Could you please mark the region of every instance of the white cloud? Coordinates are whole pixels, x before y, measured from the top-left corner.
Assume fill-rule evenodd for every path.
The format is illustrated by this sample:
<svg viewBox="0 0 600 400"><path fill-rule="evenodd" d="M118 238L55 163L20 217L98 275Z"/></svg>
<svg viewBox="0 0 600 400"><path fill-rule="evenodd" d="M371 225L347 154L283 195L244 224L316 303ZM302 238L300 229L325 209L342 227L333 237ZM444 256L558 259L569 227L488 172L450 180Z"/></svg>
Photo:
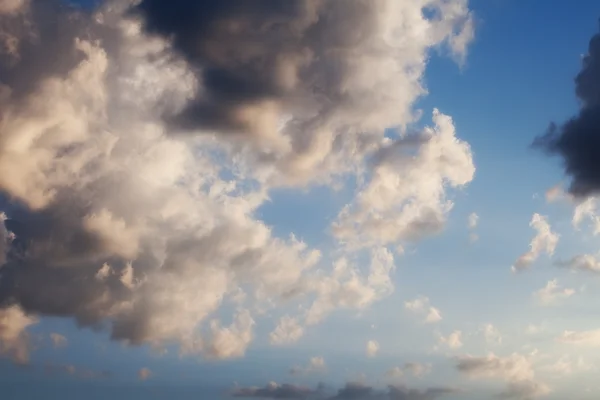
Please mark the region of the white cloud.
<svg viewBox="0 0 600 400"><path fill-rule="evenodd" d="M479 215L474 212L468 216L467 221L467 225L470 232L469 237L470 241L473 242L477 241L480 237L474 232L478 225L479 221Z"/></svg>
<svg viewBox="0 0 600 400"><path fill-rule="evenodd" d="M559 266L567 268L573 271L590 272L595 274L600 273L600 261L596 256L589 254L581 254L583 255L578 255L565 262L564 261L560 261L556 263Z"/></svg>
<svg viewBox="0 0 600 400"><path fill-rule="evenodd" d="M378 341L370 340L367 343L366 348L366 352L368 357L375 357L378 352L380 348Z"/></svg>
<svg viewBox="0 0 600 400"><path fill-rule="evenodd" d="M430 127L418 136L401 138L396 141L384 144L375 156L375 165L373 171L366 184L361 187L354 201L343 209L333 227L334 236L352 248L378 245L399 244L404 241L412 241L439 233L443 228L448 214L453 207L453 203L447 199L446 188L459 188L469 183L473 178L475 170L471 151L468 144L457 139L453 122L450 117L435 110L433 115L434 127Z"/></svg>
<svg viewBox="0 0 600 400"><path fill-rule="evenodd" d="M552 231L546 217L536 213L532 217L530 224L531 227L536 230L536 234L530 244L530 250L520 256L511 268L514 273L526 269L543 253L550 255L553 255L560 236Z"/></svg>
<svg viewBox="0 0 600 400"><path fill-rule="evenodd" d="M306 324L311 325L316 324L335 309L351 309L364 310L374 303L390 295L395 290L390 275L395 269L394 258L391 252L384 248L378 248L371 251L371 256L369 272L366 276L361 276L358 267L354 265L346 258L342 258L336 261L331 275L323 274L317 274L309 284L318 295L307 311L306 316Z"/></svg>
<svg viewBox="0 0 600 400"><path fill-rule="evenodd" d="M595 330L581 331L565 331L556 339L560 342L569 344L580 345L585 346L596 347L600 346L600 328Z"/></svg>
<svg viewBox="0 0 600 400"><path fill-rule="evenodd" d="M56 333L50 333L50 338L52 342L54 347L57 348L66 347L68 342L68 341L66 337L60 334Z"/></svg>
<svg viewBox="0 0 600 400"><path fill-rule="evenodd" d="M430 301L428 297L421 296L413 300L404 302L406 309L415 314L424 316L424 323L434 323L438 322L442 320L442 318L440 310L430 305Z"/></svg>
<svg viewBox="0 0 600 400"><path fill-rule="evenodd" d="M438 343L441 344L446 345L448 348L453 349L457 349L463 346L462 337L462 332L458 330L455 330L450 334L446 337L442 336L443 335L438 335Z"/></svg>
<svg viewBox="0 0 600 400"><path fill-rule="evenodd" d="M144 381L150 378L153 374L151 370L147 368L143 368L138 371L138 379Z"/></svg>
<svg viewBox="0 0 600 400"><path fill-rule="evenodd" d="M212 358L224 359L229 358L235 358L243 356L253 337L253 333L252 329L254 325L254 321L248 311L242 309L237 315L231 326L227 327L221 327L220 323L216 321L212 321L210 328L212 334L209 341L206 344L206 351L208 356Z"/></svg>
<svg viewBox="0 0 600 400"><path fill-rule="evenodd" d="M550 389L546 385L535 380L535 373L530 359L517 353L514 353L506 357L499 357L491 353L488 356L482 357L463 356L458 358L457 367L458 371L473 379L479 379L483 378L492 379L500 379L507 382L507 389L499 395L500 397L507 398L512 398L525 400L539 397L549 393Z"/></svg>
<svg viewBox="0 0 600 400"><path fill-rule="evenodd" d="M541 325L530 324L526 327L525 332L528 335L534 335L539 333L543 331L545 326Z"/></svg>
<svg viewBox="0 0 600 400"><path fill-rule="evenodd" d="M572 224L575 229L579 229L581 223L584 219L588 219L592 226L592 231L594 235L600 234L600 216L597 215L597 198L591 197L583 201L578 203L575 208L572 220Z"/></svg>
<svg viewBox="0 0 600 400"><path fill-rule="evenodd" d="M295 343L302 337L304 333L304 329L299 323L297 319L286 315L281 318L279 322L274 331L270 332L270 340L271 344L280 345Z"/></svg>
<svg viewBox="0 0 600 400"><path fill-rule="evenodd" d="M560 286L557 279L552 280L548 281L545 287L537 291L533 294L534 298L541 304L546 306L554 304L559 301L570 297L575 294L575 290L571 288L564 288Z"/></svg>
<svg viewBox="0 0 600 400"><path fill-rule="evenodd" d="M595 368L594 366L588 363L580 356L576 358L568 356L561 357L553 363L542 368L545 370L554 373L560 376L569 375L578 372L584 372L594 370Z"/></svg>
<svg viewBox="0 0 600 400"><path fill-rule="evenodd" d="M392 378L399 378L403 377L408 374L416 378L420 378L430 373L432 369L431 364L425 364L413 362L409 362L401 366L397 366L390 369L386 372L386 376Z"/></svg>
<svg viewBox="0 0 600 400"><path fill-rule="evenodd" d="M307 366L305 367L295 366L290 369L290 374L295 375L301 375L315 373L323 373L326 369L326 365L325 361L323 357L311 357Z"/></svg>
<svg viewBox="0 0 600 400"><path fill-rule="evenodd" d="M16 306L11 306L4 309L0 309L0 355L10 357L16 363L21 364L25 364L29 362L30 344L29 336L26 330L28 327L37 323L37 319L33 317L26 315L20 307Z"/></svg>
<svg viewBox="0 0 600 400"><path fill-rule="evenodd" d="M484 338L488 344L501 344L503 339L501 333L493 324L487 323L482 326L480 330L484 337Z"/></svg>

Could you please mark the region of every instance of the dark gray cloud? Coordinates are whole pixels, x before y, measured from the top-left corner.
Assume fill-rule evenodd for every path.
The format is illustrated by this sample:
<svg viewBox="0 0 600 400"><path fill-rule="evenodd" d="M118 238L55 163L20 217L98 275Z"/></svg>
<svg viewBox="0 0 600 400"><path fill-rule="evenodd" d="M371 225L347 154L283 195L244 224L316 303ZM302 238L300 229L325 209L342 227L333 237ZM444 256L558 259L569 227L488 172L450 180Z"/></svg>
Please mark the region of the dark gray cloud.
<svg viewBox="0 0 600 400"><path fill-rule="evenodd" d="M424 390L410 389L403 386L390 386L385 390L381 390L365 384L356 382L348 382L343 387L338 389L336 394L332 396L327 394L326 388L324 384L320 384L316 389L312 389L288 384L279 385L273 382L262 388L241 388L237 389L232 393L236 397L252 397L278 399L279 398L333 400L434 400L444 395L456 393L457 389L447 388L428 388Z"/></svg>
<svg viewBox="0 0 600 400"><path fill-rule="evenodd" d="M235 397L257 398L276 399L306 399L316 395L317 390L290 384L282 384L280 385L272 382L264 387L239 388L234 390L231 394Z"/></svg>
<svg viewBox="0 0 600 400"><path fill-rule="evenodd" d="M582 69L575 79L576 94L582 104L578 115L561 124L552 123L545 135L537 138L534 142L534 146L541 148L551 154L558 155L563 161L566 174L571 177L570 193L578 197L583 197L596 194L600 191L600 34L595 34L589 42L588 53L584 56Z"/></svg>
<svg viewBox="0 0 600 400"><path fill-rule="evenodd" d="M114 46L117 42L113 32L105 29L92 18L92 14L61 0L30 0L19 2L21 9L17 12L0 14L0 89L10 89L13 102L21 100L38 88L39 84L49 77L63 77L85 59L85 55L74 46L75 38L102 40L105 46Z"/></svg>

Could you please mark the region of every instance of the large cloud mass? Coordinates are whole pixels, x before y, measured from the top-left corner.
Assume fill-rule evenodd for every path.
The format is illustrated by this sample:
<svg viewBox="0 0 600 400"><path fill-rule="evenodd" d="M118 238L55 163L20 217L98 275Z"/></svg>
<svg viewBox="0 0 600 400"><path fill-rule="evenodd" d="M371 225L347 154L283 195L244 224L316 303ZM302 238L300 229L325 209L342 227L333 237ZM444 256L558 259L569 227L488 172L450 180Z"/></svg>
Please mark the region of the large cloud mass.
<svg viewBox="0 0 600 400"><path fill-rule="evenodd" d="M589 42L588 53L584 56L582 69L575 79L576 89L576 94L581 104L581 108L578 114L561 125L552 124L545 135L537 139L535 145L539 146L551 153L559 155L563 160L566 172L572 179L570 191L575 196L582 197L595 194L600 191L600 34L595 34Z"/></svg>
<svg viewBox="0 0 600 400"><path fill-rule="evenodd" d="M111 0L90 14L53 0L0 1L0 203L3 224L0 235L0 314L16 324L0 330L0 349L23 361L27 358L25 328L39 316L73 317L79 325L108 329L114 339L133 344L180 344L182 351L200 351L213 358L241 357L253 338L253 310L276 304L282 299L306 302L306 313L294 319L312 325L337 308L362 309L392 292L394 257L388 247L438 232L452 206L445 189L465 185L473 178L474 169L469 145L457 139L451 118L435 110L433 127L414 135L385 134L388 127L404 127L417 119L412 103L426 92L422 81L429 50L443 46L460 61L472 36L472 19L465 0L345 0L195 1ZM349 181L366 182L335 224L334 235L346 254L322 258L325 249L314 249L295 237L279 238L256 215L274 187L302 188L325 183L344 184ZM231 324L222 323L219 311L224 301L234 301L239 305ZM363 249L370 255L370 272L360 274L354 251ZM355 228L367 236L360 246L347 246ZM208 333L199 334L204 322Z"/></svg>

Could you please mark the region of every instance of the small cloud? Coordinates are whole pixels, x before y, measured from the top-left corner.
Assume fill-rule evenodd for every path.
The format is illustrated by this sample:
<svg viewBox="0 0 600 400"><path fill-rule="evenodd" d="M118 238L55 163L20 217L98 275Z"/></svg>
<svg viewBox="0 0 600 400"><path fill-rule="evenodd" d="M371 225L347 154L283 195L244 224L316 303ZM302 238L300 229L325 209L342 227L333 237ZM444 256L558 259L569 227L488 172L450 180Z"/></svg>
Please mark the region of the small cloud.
<svg viewBox="0 0 600 400"><path fill-rule="evenodd" d="M439 344L443 344L450 348L451 349L457 349L463 346L462 337L462 332L458 330L456 330L446 337L445 337L441 335L438 336L438 342Z"/></svg>
<svg viewBox="0 0 600 400"><path fill-rule="evenodd" d="M554 304L561 300L571 297L575 292L575 290L571 288L564 288L559 285L557 279L553 279L555 280L548 281L545 287L535 292L533 295L537 300L540 304L546 306Z"/></svg>
<svg viewBox="0 0 600 400"><path fill-rule="evenodd" d="M297 366L290 368L290 374L295 375L305 375L313 373L318 373L326 371L326 366L325 361L323 357L312 357L309 362L308 366L304 367Z"/></svg>
<svg viewBox="0 0 600 400"><path fill-rule="evenodd" d="M304 329L299 323L297 319L286 315L280 319L278 324L274 330L270 334L270 343L274 345L282 345L291 344L296 342L302 337L304 333Z"/></svg>
<svg viewBox="0 0 600 400"><path fill-rule="evenodd" d="M378 341L370 340L367 343L366 350L368 358L369 357L375 357L378 352L380 348Z"/></svg>
<svg viewBox="0 0 600 400"><path fill-rule="evenodd" d="M484 337L486 342L489 344L498 344L498 345L502 343L502 336L498 329L493 325L489 323L487 323L482 326L480 330Z"/></svg>
<svg viewBox="0 0 600 400"><path fill-rule="evenodd" d="M570 344L587 346L594 347L600 347L600 328L595 330L581 331L565 331L556 339L560 342Z"/></svg>
<svg viewBox="0 0 600 400"><path fill-rule="evenodd" d="M526 327L525 332L528 335L534 335L539 333L543 331L544 329L545 328L541 325L530 324Z"/></svg>
<svg viewBox="0 0 600 400"><path fill-rule="evenodd" d="M54 348L62 348L67 346L68 342L67 338L64 336L60 334L56 333L50 333L50 338L53 344Z"/></svg>
<svg viewBox="0 0 600 400"><path fill-rule="evenodd" d="M413 362L408 362L401 366L397 366L392 368L386 372L386 376L393 378L398 378L402 377L406 375L411 375L416 378L422 377L430 373L432 369L431 364L424 364Z"/></svg>
<svg viewBox="0 0 600 400"><path fill-rule="evenodd" d="M559 235L552 231L546 217L539 214L535 213L532 218L529 225L536 231L536 234L530 243L530 250L522 254L511 268L512 272L518 272L526 269L543 253L550 255L554 255L554 251L559 240Z"/></svg>
<svg viewBox="0 0 600 400"><path fill-rule="evenodd" d="M141 368L138 372L138 376L139 380L144 381L150 378L153 374L151 370L147 368Z"/></svg>
<svg viewBox="0 0 600 400"><path fill-rule="evenodd" d="M424 317L423 323L435 323L441 321L442 319L441 313L439 309L430 305L430 301L428 297L421 296L413 300L405 302L405 309L406 309L414 314L425 316Z"/></svg>

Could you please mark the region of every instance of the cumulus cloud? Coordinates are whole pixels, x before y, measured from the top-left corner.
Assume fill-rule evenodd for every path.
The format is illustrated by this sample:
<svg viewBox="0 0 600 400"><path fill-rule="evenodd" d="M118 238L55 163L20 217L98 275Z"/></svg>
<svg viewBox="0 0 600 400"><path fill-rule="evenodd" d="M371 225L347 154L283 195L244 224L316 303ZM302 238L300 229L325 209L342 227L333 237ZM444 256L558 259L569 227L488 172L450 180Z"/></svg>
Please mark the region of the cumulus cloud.
<svg viewBox="0 0 600 400"><path fill-rule="evenodd" d="M565 288L560 286L557 279L552 280L548 281L545 287L540 289L533 294L534 298L542 305L548 306L554 304L559 301L570 297L575 294L575 290L571 288Z"/></svg>
<svg viewBox="0 0 600 400"><path fill-rule="evenodd" d="M311 357L308 365L304 367L300 366L296 366L291 368L289 372L293 375L304 375L314 373L318 373L326 371L326 366L325 361L323 357Z"/></svg>
<svg viewBox="0 0 600 400"><path fill-rule="evenodd" d="M405 137L386 144L375 155L374 167L369 179L359 190L354 202L344 207L333 226L333 231L335 236L352 247L395 244L405 241L412 241L440 233L453 204L446 196L446 186L460 188L473 180L475 169L469 145L456 137L454 124L450 117L435 110L433 114L434 127L427 128L420 134L413 137Z"/></svg>
<svg viewBox="0 0 600 400"><path fill-rule="evenodd" d="M406 375L410 375L417 378L423 377L431 372L432 368L431 364L425 364L413 362L408 362L401 366L397 366L390 369L386 372L386 376L392 378L398 378L403 377Z"/></svg>
<svg viewBox="0 0 600 400"><path fill-rule="evenodd" d="M481 332L485 340L489 344L496 344L498 345L502 343L502 335L498 329L494 325L490 323L486 323L480 328L480 332Z"/></svg>
<svg viewBox="0 0 600 400"><path fill-rule="evenodd" d="M144 368L146 367L142 368L138 371L138 376L139 380L144 381L150 378L151 377L153 373L152 372L149 368Z"/></svg>
<svg viewBox="0 0 600 400"><path fill-rule="evenodd" d="M50 333L50 338L55 348L59 348L66 347L68 343L68 341L66 337L60 334L56 333Z"/></svg>
<svg viewBox="0 0 600 400"><path fill-rule="evenodd" d="M482 378L491 379L499 379L504 380L507 384L507 389L498 395L502 398L526 400L536 398L544 395L550 392L550 389L544 384L535 380L535 373L530 359L522 355L515 353L506 357L499 357L491 353L487 356L483 357L476 357L468 356L458 357L456 367L458 371L473 379L478 379Z"/></svg>
<svg viewBox="0 0 600 400"><path fill-rule="evenodd" d="M206 344L206 351L208 356L214 358L235 358L243 356L246 350L253 338L253 327L255 323L250 314L247 310L243 310L236 315L232 324L228 327L222 327L219 321L213 320L210 326L212 334Z"/></svg>
<svg viewBox="0 0 600 400"><path fill-rule="evenodd" d="M583 254L573 257L566 261L557 261L556 264L557 266L567 268L573 271L583 272L587 272L595 274L600 273L600 261L595 255L587 254Z"/></svg>
<svg viewBox="0 0 600 400"><path fill-rule="evenodd" d="M294 343L298 341L302 337L304 333L304 329L303 328L296 319L286 315L287 316L282 317L279 322L275 329L270 334L270 342L273 344L280 345Z"/></svg>
<svg viewBox="0 0 600 400"><path fill-rule="evenodd" d="M446 346L451 349L457 349L463 346L462 337L462 332L458 330L451 332L446 338L442 334L438 335L438 344Z"/></svg>
<svg viewBox="0 0 600 400"><path fill-rule="evenodd" d="M580 345L585 346L596 347L600 346L600 328L595 330L581 331L565 331L556 339L560 342L569 344Z"/></svg>
<svg viewBox="0 0 600 400"><path fill-rule="evenodd" d="M435 307L431 306L429 298L424 296L422 296L410 301L406 301L404 304L406 309L411 312L415 314L423 316L425 323L434 323L438 322L442 320L441 311Z"/></svg>
<svg viewBox="0 0 600 400"><path fill-rule="evenodd" d="M380 346L378 342L373 340L369 340L367 343L366 348L366 352L368 357L375 357L378 352L380 348Z"/></svg>
<svg viewBox="0 0 600 400"><path fill-rule="evenodd" d="M561 124L552 123L545 134L535 140L534 145L553 155L558 155L562 160L566 173L572 178L569 189L570 193L577 197L585 197L597 193L600 188L600 156L598 142L598 132L600 128L600 34L595 34L590 41L587 54L583 57L581 70L575 79L575 92L580 101L580 109L578 114Z"/></svg>
<svg viewBox="0 0 600 400"><path fill-rule="evenodd" d="M446 190L469 184L475 171L469 146L458 138L451 118L435 110L432 127L416 134L386 136L387 127L402 130L418 119L413 103L426 92L422 80L430 50L444 46L459 60L473 35L473 18L465 0L361 1L276 0L264 3L231 0L215 3L179 0L173 2L108 0L92 12L65 6L59 1L0 1L0 210L0 314L20 322L1 329L2 353L26 360L26 328L39 316L73 318L79 326L107 329L112 339L133 345L180 345L182 351L199 352L210 358L240 357L253 340L253 306L266 308L301 299L313 299L301 321L311 326L338 309L363 310L393 292L394 256L383 246L440 232L452 204ZM362 181L355 200L338 216L332 233L347 250L353 236L372 257L366 275L354 252L327 257L294 236L280 237L256 215L274 189L284 187L304 190L318 184L341 183ZM218 321L224 300L238 298L242 287L247 296L228 327Z"/></svg>
<svg viewBox="0 0 600 400"><path fill-rule="evenodd" d="M30 340L26 329L33 324L37 323L37 319L26 314L20 307L14 305L0 310L0 355L10 357L15 363L22 364L27 364L29 360L30 347Z"/></svg>
<svg viewBox="0 0 600 400"><path fill-rule="evenodd" d="M543 252L549 255L553 255L560 236L552 231L546 217L539 214L535 213L531 219L530 226L537 232L530 244L530 250L520 256L511 268L513 272L521 271L527 269Z"/></svg>

